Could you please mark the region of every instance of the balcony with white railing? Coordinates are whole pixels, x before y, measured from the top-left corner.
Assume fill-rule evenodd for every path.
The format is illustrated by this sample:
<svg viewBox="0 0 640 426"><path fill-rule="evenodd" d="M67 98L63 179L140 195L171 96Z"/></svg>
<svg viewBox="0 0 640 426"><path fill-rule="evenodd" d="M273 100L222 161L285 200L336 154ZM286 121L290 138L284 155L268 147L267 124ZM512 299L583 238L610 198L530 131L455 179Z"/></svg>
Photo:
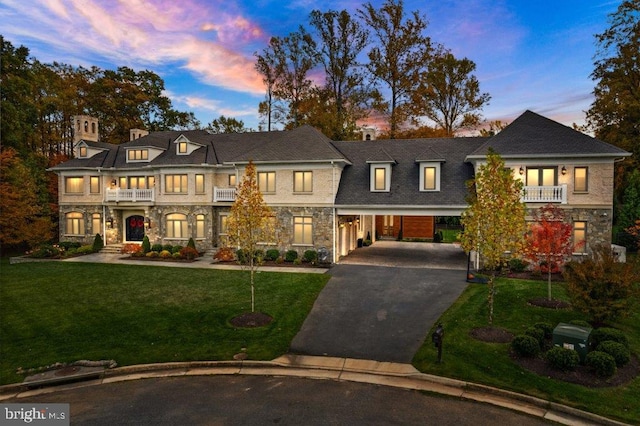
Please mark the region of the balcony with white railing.
<svg viewBox="0 0 640 426"><path fill-rule="evenodd" d="M105 202L154 202L154 189L128 189L114 188L116 189L107 188L105 194Z"/></svg>
<svg viewBox="0 0 640 426"><path fill-rule="evenodd" d="M567 184L552 186L525 186L523 189L522 201L526 203L554 203L567 204Z"/></svg>
<svg viewBox="0 0 640 426"><path fill-rule="evenodd" d="M234 202L236 197L236 188L232 187L233 188L224 188L214 187L213 202Z"/></svg>

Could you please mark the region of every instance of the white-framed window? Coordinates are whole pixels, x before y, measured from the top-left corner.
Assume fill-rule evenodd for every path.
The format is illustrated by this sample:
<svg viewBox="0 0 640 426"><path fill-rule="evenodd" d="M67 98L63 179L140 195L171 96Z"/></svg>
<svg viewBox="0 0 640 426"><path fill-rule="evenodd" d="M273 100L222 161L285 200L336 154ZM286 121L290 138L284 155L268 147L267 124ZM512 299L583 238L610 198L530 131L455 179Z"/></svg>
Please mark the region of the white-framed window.
<svg viewBox="0 0 640 426"><path fill-rule="evenodd" d="M228 233L228 222L229 214L227 213L221 213L219 217L219 235L227 235Z"/></svg>
<svg viewBox="0 0 640 426"><path fill-rule="evenodd" d="M102 234L102 218L100 213L93 213L92 216L92 232L94 235L97 234Z"/></svg>
<svg viewBox="0 0 640 426"><path fill-rule="evenodd" d="M188 191L187 184L188 180L186 174L178 174L174 175L165 175L165 193L187 193Z"/></svg>
<svg viewBox="0 0 640 426"><path fill-rule="evenodd" d="M296 216L293 218L294 230L294 234L293 243L303 245L313 245L313 218L308 216Z"/></svg>
<svg viewBox="0 0 640 426"><path fill-rule="evenodd" d="M275 193L276 189L276 172L273 171L269 172L258 172L257 175L258 181L258 185L260 192L265 193Z"/></svg>
<svg viewBox="0 0 640 426"><path fill-rule="evenodd" d="M574 244L573 253L586 253L587 251L586 243L587 233L587 221L573 221L573 246Z"/></svg>
<svg viewBox="0 0 640 426"><path fill-rule="evenodd" d="M188 225L187 218L186 214L176 213L166 215L166 232L167 238L185 239L188 238Z"/></svg>
<svg viewBox="0 0 640 426"><path fill-rule="evenodd" d="M100 177L98 176L91 176L90 179L90 193L93 194L98 194L101 192Z"/></svg>
<svg viewBox="0 0 640 426"><path fill-rule="evenodd" d="M196 194L201 194L205 193L205 176L202 174L196 174L195 177L195 190Z"/></svg>
<svg viewBox="0 0 640 426"><path fill-rule="evenodd" d="M119 177L119 188L123 189L127 189L128 187L128 181L127 177Z"/></svg>
<svg viewBox="0 0 640 426"><path fill-rule="evenodd" d="M84 177L65 177L65 194L80 194L84 193Z"/></svg>
<svg viewBox="0 0 640 426"><path fill-rule="evenodd" d="M131 189L146 189L147 187L147 178L144 176L132 176L128 178L128 188Z"/></svg>
<svg viewBox="0 0 640 426"><path fill-rule="evenodd" d="M574 167L574 192L588 192L588 167Z"/></svg>
<svg viewBox="0 0 640 426"><path fill-rule="evenodd" d="M313 171L294 171L294 180L293 191L299 193L303 192L306 193L311 193L313 190Z"/></svg>
<svg viewBox="0 0 640 426"><path fill-rule="evenodd" d="M147 149L128 149L127 152L127 162L149 161L149 150Z"/></svg>
<svg viewBox="0 0 640 426"><path fill-rule="evenodd" d="M228 177L228 183L229 187L235 187L237 184L237 178L236 174L229 174Z"/></svg>
<svg viewBox="0 0 640 426"><path fill-rule="evenodd" d="M150 189L155 187L155 178L154 176L150 176L147 178L148 188Z"/></svg>
<svg viewBox="0 0 640 426"><path fill-rule="evenodd" d="M177 145L178 149L178 153L179 155L183 155L188 153L188 147L187 142L179 142Z"/></svg>
<svg viewBox="0 0 640 426"><path fill-rule="evenodd" d="M80 146L79 149L79 157L83 158L87 157L88 153L87 151L87 147L85 146Z"/></svg>
<svg viewBox="0 0 640 426"><path fill-rule="evenodd" d="M526 186L553 186L557 184L557 167L528 167L526 173Z"/></svg>
<svg viewBox="0 0 640 426"><path fill-rule="evenodd" d="M440 191L440 178L441 166L439 162L425 162L420 164L420 191L426 192L431 191Z"/></svg>
<svg viewBox="0 0 640 426"><path fill-rule="evenodd" d="M196 238L205 238L205 215L203 214L200 214L196 215Z"/></svg>
<svg viewBox="0 0 640 426"><path fill-rule="evenodd" d="M80 212L70 212L65 215L66 225L66 234L71 235L84 235L85 233L84 218L84 214Z"/></svg>
<svg viewBox="0 0 640 426"><path fill-rule="evenodd" d="M391 171L391 164L383 164L378 163L370 165L370 190L373 192L386 192L390 191Z"/></svg>

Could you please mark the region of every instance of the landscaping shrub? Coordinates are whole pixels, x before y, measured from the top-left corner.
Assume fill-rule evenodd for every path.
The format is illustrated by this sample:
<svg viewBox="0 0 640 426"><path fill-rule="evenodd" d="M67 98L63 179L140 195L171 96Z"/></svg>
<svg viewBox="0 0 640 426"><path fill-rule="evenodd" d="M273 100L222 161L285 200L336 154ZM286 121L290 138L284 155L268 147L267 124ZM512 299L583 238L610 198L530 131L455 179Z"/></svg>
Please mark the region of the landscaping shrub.
<svg viewBox="0 0 640 426"><path fill-rule="evenodd" d="M151 247L149 239L147 235L145 235L143 239L142 246L141 245L142 253L147 254L150 250L151 252Z"/></svg>
<svg viewBox="0 0 640 426"><path fill-rule="evenodd" d="M293 260L293 264L296 265L301 265L302 263L302 259L298 258L297 258Z"/></svg>
<svg viewBox="0 0 640 426"><path fill-rule="evenodd" d="M127 244L126 244L122 247L121 252L123 254L134 254L140 252L142 252L142 246L137 244L131 243Z"/></svg>
<svg viewBox="0 0 640 426"><path fill-rule="evenodd" d="M174 245L171 251L173 255L174 254L179 254L180 250L184 247L180 245Z"/></svg>
<svg viewBox="0 0 640 426"><path fill-rule="evenodd" d="M172 255L171 251L167 250L164 250L159 253L159 257L164 258L168 258L172 257Z"/></svg>
<svg viewBox="0 0 640 426"><path fill-rule="evenodd" d="M233 261L235 258L235 256L232 248L228 247L220 247L214 255L213 258L220 261Z"/></svg>
<svg viewBox="0 0 640 426"><path fill-rule="evenodd" d="M546 322L541 322L534 324L534 326L532 327L542 330L544 334L544 339L551 339L553 334L553 327L550 323Z"/></svg>
<svg viewBox="0 0 640 426"><path fill-rule="evenodd" d="M169 244L165 244L162 246L162 250L167 251L171 253L173 250L173 245Z"/></svg>
<svg viewBox="0 0 640 426"><path fill-rule="evenodd" d="M532 337L536 339L540 346L544 343L545 335L545 333L543 329L535 327L530 327L525 330L525 335L531 336Z"/></svg>
<svg viewBox="0 0 640 426"><path fill-rule="evenodd" d="M151 251L145 254L147 255L144 256L151 258L157 258L159 255L160 254L156 251Z"/></svg>
<svg viewBox="0 0 640 426"><path fill-rule="evenodd" d="M313 263L317 262L318 256L318 255L317 251L313 250L306 250L303 254L303 260L306 262Z"/></svg>
<svg viewBox="0 0 640 426"><path fill-rule="evenodd" d="M508 265L511 272L516 272L516 273L524 271L528 265L528 263L521 259L517 258L512 258L511 260L510 258Z"/></svg>
<svg viewBox="0 0 640 426"><path fill-rule="evenodd" d="M608 378L614 375L616 371L616 363L614 358L609 354L604 352L598 351L593 351L588 353L585 360L585 364L591 369L600 377Z"/></svg>
<svg viewBox="0 0 640 426"><path fill-rule="evenodd" d="M540 346L539 342L536 338L529 335L518 335L513 338L511 345L512 348L516 354L522 357L534 357L539 354L540 350Z"/></svg>
<svg viewBox="0 0 640 426"><path fill-rule="evenodd" d="M617 367L621 367L627 364L630 360L630 350L622 344L618 342L612 341L602 341L597 347L596 351L607 353L613 357L615 361Z"/></svg>
<svg viewBox="0 0 640 426"><path fill-rule="evenodd" d="M77 255L78 254L89 254L94 253L94 250L92 245L84 245L80 247L76 250Z"/></svg>
<svg viewBox="0 0 640 426"><path fill-rule="evenodd" d="M158 252L158 253L162 251L163 249L163 248L162 244L160 244L156 243L151 246L151 251Z"/></svg>
<svg viewBox="0 0 640 426"><path fill-rule="evenodd" d="M578 365L580 361L578 353L574 350L556 346L548 351L545 356L547 363L552 367L559 370L564 371L571 371L575 369Z"/></svg>
<svg viewBox="0 0 640 426"><path fill-rule="evenodd" d="M48 244L44 244L39 247L30 254L30 257L39 258L49 258L56 257L60 256L63 252L61 248Z"/></svg>
<svg viewBox="0 0 640 426"><path fill-rule="evenodd" d="M298 254L296 250L293 250L291 249L287 251L285 255L285 261L288 262L293 262L298 258Z"/></svg>
<svg viewBox="0 0 640 426"><path fill-rule="evenodd" d="M612 328L606 327L602 327L592 331L589 338L589 341L592 348L597 348L601 342L608 341L612 341L620 343L629 349L629 343L626 335L619 330Z"/></svg>
<svg viewBox="0 0 640 426"><path fill-rule="evenodd" d="M98 232L95 236L92 247L93 251L94 252L98 252L104 247L104 243L102 237Z"/></svg>
<svg viewBox="0 0 640 426"><path fill-rule="evenodd" d="M243 264L249 263L248 262L248 258L247 251L243 249L238 249L236 252L236 257L238 261L238 263Z"/></svg>
<svg viewBox="0 0 640 426"><path fill-rule="evenodd" d="M284 258L281 256L279 256L276 260L277 265L278 264L281 264L285 262Z"/></svg>
<svg viewBox="0 0 640 426"><path fill-rule="evenodd" d="M433 242L436 243L441 243L443 239L443 235L441 231L437 231L439 232L434 233Z"/></svg>
<svg viewBox="0 0 640 426"><path fill-rule="evenodd" d="M280 257L280 253L278 249L269 249L268 251L267 249L265 256L265 260L271 261L275 261Z"/></svg>
<svg viewBox="0 0 640 426"><path fill-rule="evenodd" d="M260 249L256 249L254 252L253 259L254 259L254 263L261 264L263 261L265 257L265 253L264 250Z"/></svg>
<svg viewBox="0 0 640 426"><path fill-rule="evenodd" d="M172 253L172 257L175 259L181 259L182 257L180 253L178 252L174 252L176 253Z"/></svg>
<svg viewBox="0 0 640 426"><path fill-rule="evenodd" d="M58 246L66 251L70 250L71 249L76 249L80 247L82 245L78 242L68 241L63 241L59 243Z"/></svg>
<svg viewBox="0 0 640 426"><path fill-rule="evenodd" d="M187 246L188 247L184 247L180 252L180 255L184 258L190 260L192 260L199 256L199 255L198 251L194 248Z"/></svg>
<svg viewBox="0 0 640 426"><path fill-rule="evenodd" d="M195 242L191 236L188 241L187 247L191 248L195 250L197 250L196 247Z"/></svg>

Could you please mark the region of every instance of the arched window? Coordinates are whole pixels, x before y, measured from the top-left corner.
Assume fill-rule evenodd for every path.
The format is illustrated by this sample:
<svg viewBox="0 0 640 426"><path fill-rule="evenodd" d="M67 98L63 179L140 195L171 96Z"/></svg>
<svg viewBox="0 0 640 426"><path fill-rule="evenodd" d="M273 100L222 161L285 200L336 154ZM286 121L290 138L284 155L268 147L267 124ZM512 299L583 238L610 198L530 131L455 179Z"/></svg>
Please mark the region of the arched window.
<svg viewBox="0 0 640 426"><path fill-rule="evenodd" d="M95 134L96 132L96 124L97 123L93 122L91 124L92 133Z"/></svg>
<svg viewBox="0 0 640 426"><path fill-rule="evenodd" d="M88 121L85 121L84 124L84 132L88 132Z"/></svg>
<svg viewBox="0 0 640 426"><path fill-rule="evenodd" d="M185 239L188 238L188 228L187 215L178 213L174 213L166 216L166 223L167 233L166 231L167 238Z"/></svg>
<svg viewBox="0 0 640 426"><path fill-rule="evenodd" d="M77 131L80 131L81 129L81 124L80 120L77 120Z"/></svg>
<svg viewBox="0 0 640 426"><path fill-rule="evenodd" d="M85 233L84 221L84 217L83 213L79 212L70 212L65 215L66 223L66 234L71 235L84 235Z"/></svg>

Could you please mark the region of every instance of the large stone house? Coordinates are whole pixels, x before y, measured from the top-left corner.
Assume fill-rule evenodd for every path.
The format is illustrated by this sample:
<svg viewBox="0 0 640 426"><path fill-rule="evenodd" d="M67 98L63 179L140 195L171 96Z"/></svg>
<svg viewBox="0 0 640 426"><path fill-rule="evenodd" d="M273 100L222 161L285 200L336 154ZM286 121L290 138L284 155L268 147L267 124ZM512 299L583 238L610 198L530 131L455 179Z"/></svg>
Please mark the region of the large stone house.
<svg viewBox="0 0 640 426"><path fill-rule="evenodd" d="M256 165L259 185L265 201L275 212L278 249L285 250L327 249L329 260L335 262L355 248L360 238L397 237L401 227L404 237L433 238L435 216L459 216L466 207L467 182L485 159L489 146L501 154L517 179L525 180L523 199L531 210L550 202L564 208L574 227L574 239L580 251L588 252L596 243L611 243L611 230L614 162L631 154L531 112L527 111L497 135L490 138L463 138L392 140L375 140L368 131L364 141L332 141L308 125L289 131L230 134L211 134L203 130L149 132L133 129L129 140L117 146L98 142L97 120L86 116L76 116L75 158L52 168L59 176L60 239L91 242L96 233L103 234L107 246L141 241L146 234L152 243L185 245L192 236L201 251L226 246L226 219L235 197L235 190L249 161Z"/></svg>

